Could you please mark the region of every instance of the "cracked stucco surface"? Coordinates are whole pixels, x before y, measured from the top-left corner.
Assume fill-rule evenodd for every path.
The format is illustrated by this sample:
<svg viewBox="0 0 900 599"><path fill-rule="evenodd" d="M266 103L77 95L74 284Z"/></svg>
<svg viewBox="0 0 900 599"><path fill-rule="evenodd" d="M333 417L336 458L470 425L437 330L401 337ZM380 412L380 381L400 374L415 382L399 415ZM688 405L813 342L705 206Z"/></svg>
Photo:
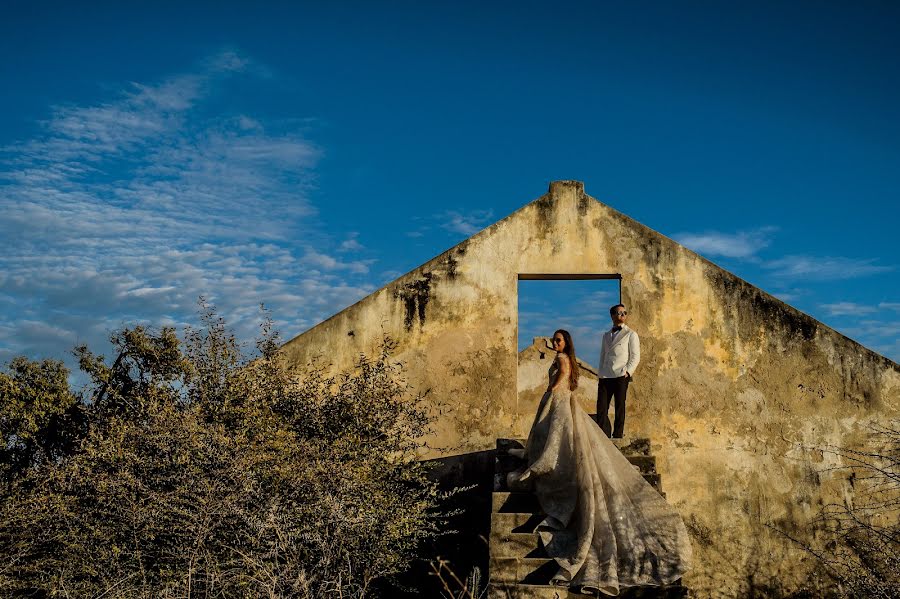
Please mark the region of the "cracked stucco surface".
<svg viewBox="0 0 900 599"><path fill-rule="evenodd" d="M491 449L498 437L525 437L536 407L517 393L517 283L519 274L622 274L623 299L642 342L642 365L629 394L628 434L650 438L668 500L682 514L694 534L696 567L684 580L699 596L742 596L755 584L760 589L794 589L810 570L809 559L768 527L774 526L796 534L825 501L844 501L852 492L846 480L827 470L831 458L816 449L829 445L858 447L865 442L867 424L897 422L900 405L900 366L867 349L652 230L584 194L581 183L564 181L552 183L549 193L287 343L282 350L299 366L320 355L337 370L350 366L361 352L373 352L385 332L399 342L396 357L406 364L409 381L420 391L428 390L437 418L432 446L454 455Z"/></svg>

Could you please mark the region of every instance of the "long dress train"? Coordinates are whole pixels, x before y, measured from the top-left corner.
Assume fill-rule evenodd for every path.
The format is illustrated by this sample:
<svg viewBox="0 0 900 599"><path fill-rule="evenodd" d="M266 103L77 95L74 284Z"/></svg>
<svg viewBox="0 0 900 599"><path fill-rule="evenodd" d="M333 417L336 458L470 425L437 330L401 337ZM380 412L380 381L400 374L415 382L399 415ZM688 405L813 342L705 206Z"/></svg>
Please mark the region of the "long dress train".
<svg viewBox="0 0 900 599"><path fill-rule="evenodd" d="M510 483L513 488L532 487L546 517L536 529L548 554L560 568L552 583L578 588L582 591L618 595L620 587L669 584L677 580L689 569L692 555L691 545L682 519L619 451L568 390L557 389L546 393L542 399L526 444L527 468L511 474ZM550 375L553 382L557 368L555 360Z"/></svg>

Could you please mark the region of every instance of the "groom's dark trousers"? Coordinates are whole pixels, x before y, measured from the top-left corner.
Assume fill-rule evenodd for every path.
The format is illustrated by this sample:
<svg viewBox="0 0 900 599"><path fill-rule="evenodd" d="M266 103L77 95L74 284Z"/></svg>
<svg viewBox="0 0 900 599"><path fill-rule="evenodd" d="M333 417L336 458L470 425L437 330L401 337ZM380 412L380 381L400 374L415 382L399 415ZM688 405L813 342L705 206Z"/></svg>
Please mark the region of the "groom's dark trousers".
<svg viewBox="0 0 900 599"><path fill-rule="evenodd" d="M601 428L607 436L622 438L624 430L626 395L630 379L627 375L615 378L600 378L598 382L597 421ZM611 399L615 400L615 409L614 428L611 428L608 412Z"/></svg>

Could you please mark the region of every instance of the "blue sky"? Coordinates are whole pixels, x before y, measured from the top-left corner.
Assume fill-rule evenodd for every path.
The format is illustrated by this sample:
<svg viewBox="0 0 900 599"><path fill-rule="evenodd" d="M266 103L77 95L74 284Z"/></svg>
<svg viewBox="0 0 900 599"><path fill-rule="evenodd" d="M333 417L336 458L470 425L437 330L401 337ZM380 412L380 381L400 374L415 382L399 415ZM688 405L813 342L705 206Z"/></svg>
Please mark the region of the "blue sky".
<svg viewBox="0 0 900 599"><path fill-rule="evenodd" d="M195 322L197 296L209 297L248 340L255 333L260 301L271 308L286 338L293 336L544 193L551 179L582 179L588 193L894 360L900 359L900 287L897 230L900 213L900 4L893 2L642 2L531 2L189 3L56 3L5 1L0 32L0 362L19 354L64 358L77 342L105 351L109 330L135 322L182 325ZM549 321L538 291L523 291L524 328L538 330ZM572 301L589 307L603 290L578 290Z"/></svg>

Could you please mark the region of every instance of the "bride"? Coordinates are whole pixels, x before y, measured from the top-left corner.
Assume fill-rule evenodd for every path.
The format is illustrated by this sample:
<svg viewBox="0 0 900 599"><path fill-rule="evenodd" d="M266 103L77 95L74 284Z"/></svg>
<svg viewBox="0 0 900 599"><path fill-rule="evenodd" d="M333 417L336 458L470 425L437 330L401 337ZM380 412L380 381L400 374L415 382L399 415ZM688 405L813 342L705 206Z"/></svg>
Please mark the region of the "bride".
<svg viewBox="0 0 900 599"><path fill-rule="evenodd" d="M679 579L690 566L692 551L686 529L680 517L619 451L589 415L583 410L572 392L578 385L578 368L571 336L565 329L554 332L553 343L557 355L550 368L550 384L541 401L524 450L528 467L510 474L511 489L533 488L546 517L536 530L547 553L560 567L551 582L588 594L618 595L620 587L669 584Z"/></svg>

